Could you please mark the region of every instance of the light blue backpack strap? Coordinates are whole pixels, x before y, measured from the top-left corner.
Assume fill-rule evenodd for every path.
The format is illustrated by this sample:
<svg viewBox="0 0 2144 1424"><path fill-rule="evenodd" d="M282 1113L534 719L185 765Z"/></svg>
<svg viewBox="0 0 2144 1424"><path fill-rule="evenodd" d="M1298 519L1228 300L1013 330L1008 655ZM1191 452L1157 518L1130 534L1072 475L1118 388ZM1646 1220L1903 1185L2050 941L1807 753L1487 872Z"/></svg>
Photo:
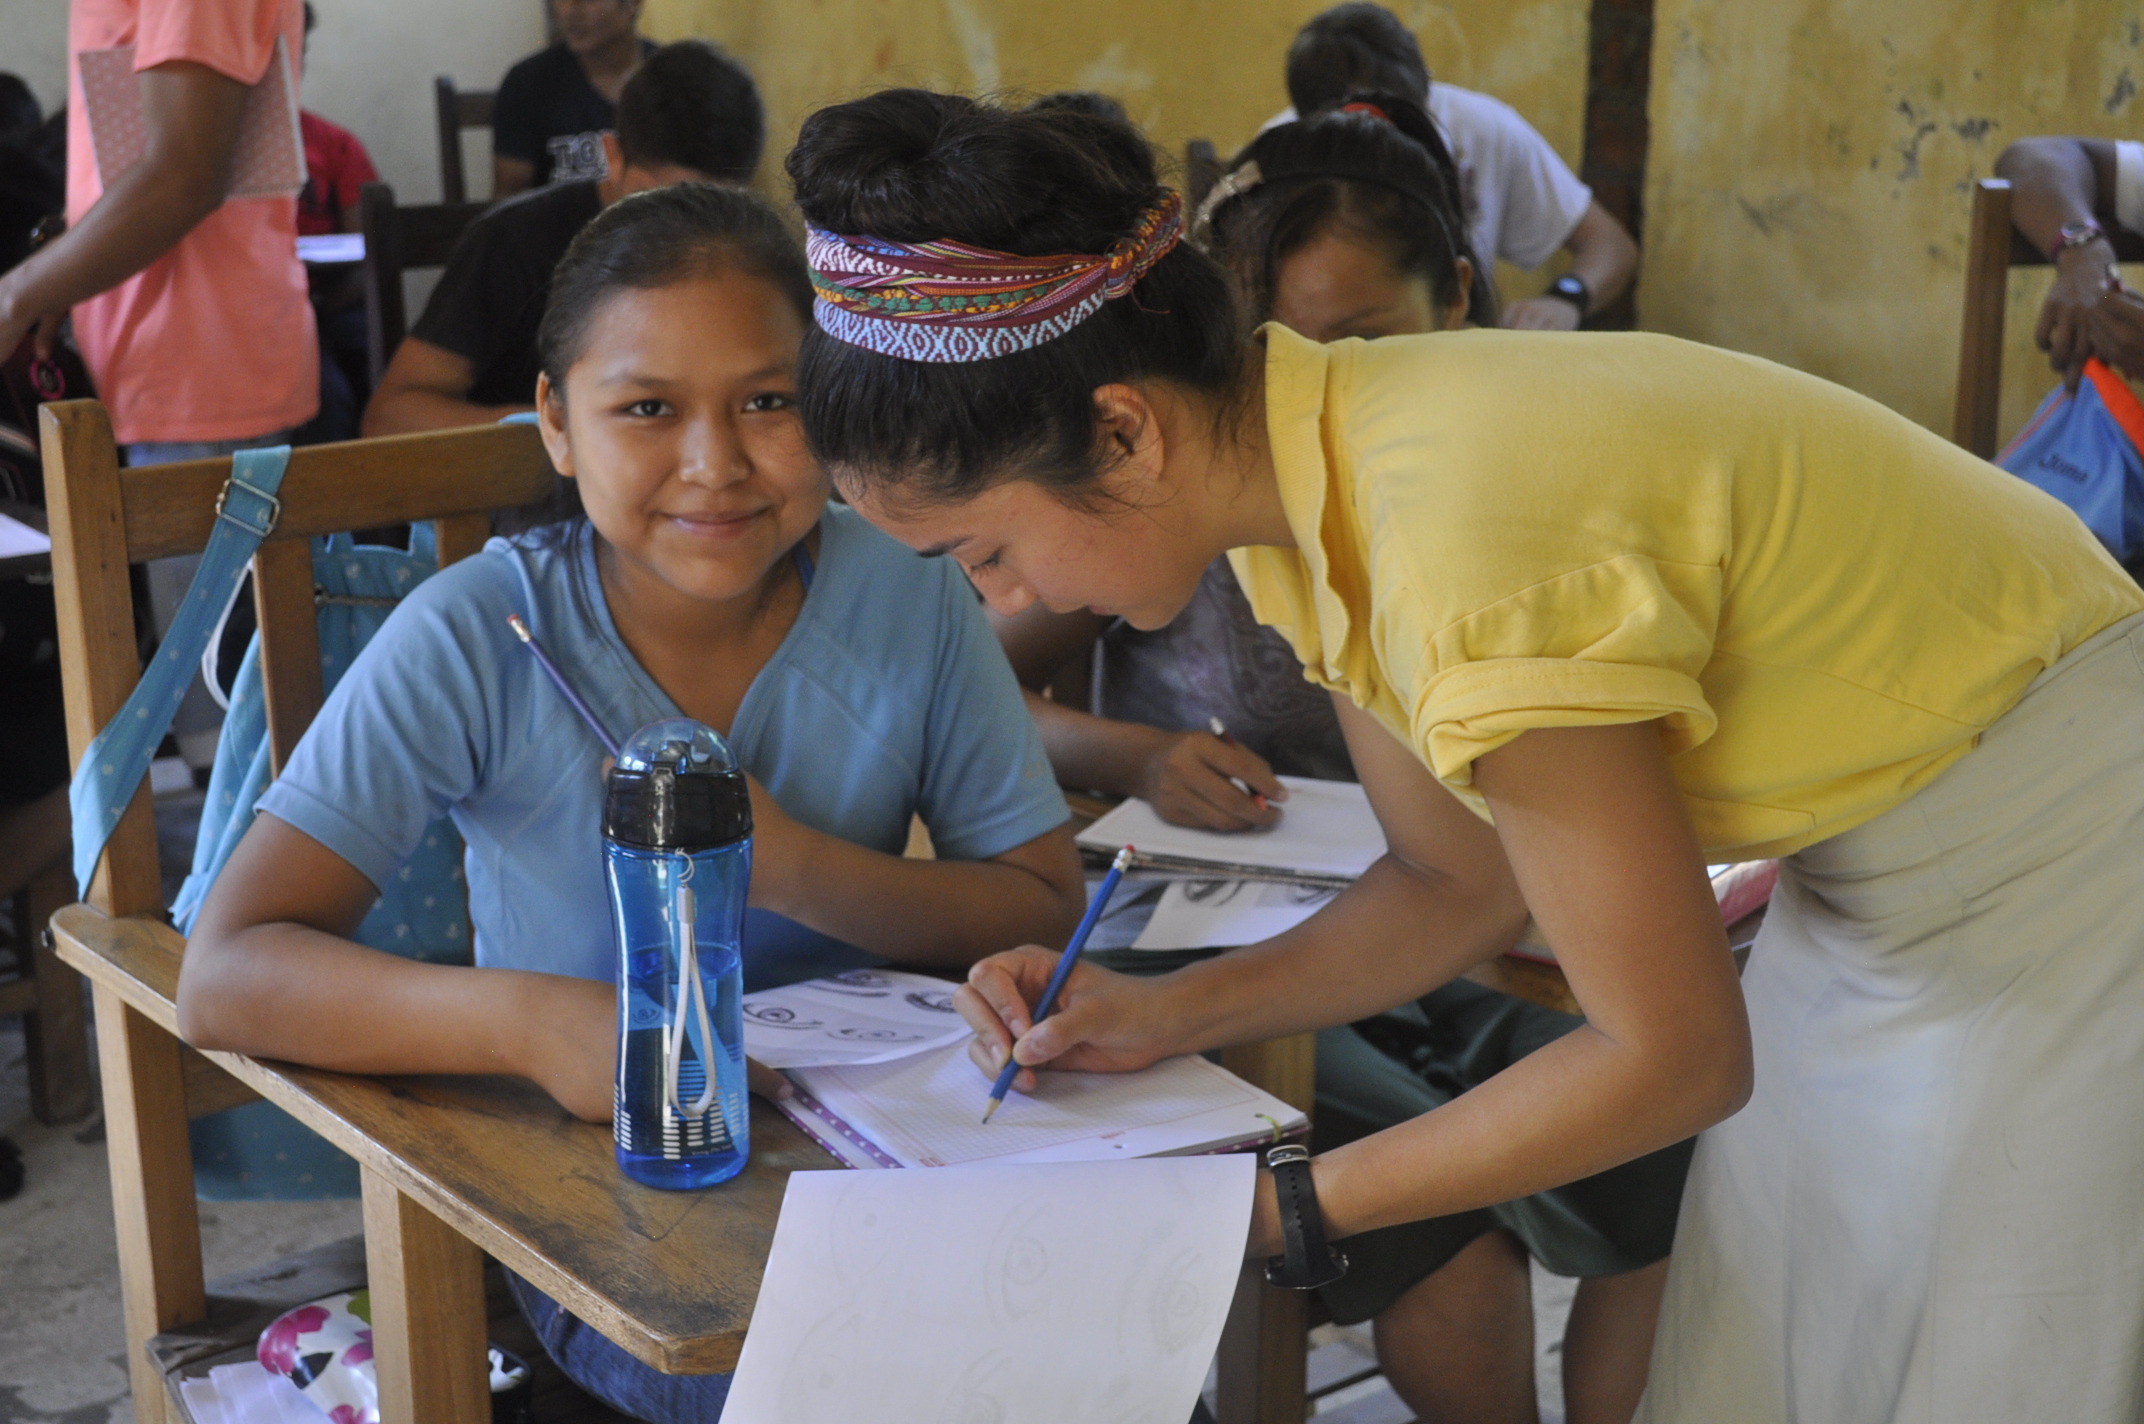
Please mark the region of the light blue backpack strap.
<svg viewBox="0 0 2144 1424"><path fill-rule="evenodd" d="M282 510L277 495L290 457L289 445L235 453L232 473L217 502L216 519L197 572L158 651L120 712L96 737L81 760L70 789L75 873L80 892L86 894L104 847L147 772L152 757L170 727L203 652L260 543L274 528Z"/></svg>

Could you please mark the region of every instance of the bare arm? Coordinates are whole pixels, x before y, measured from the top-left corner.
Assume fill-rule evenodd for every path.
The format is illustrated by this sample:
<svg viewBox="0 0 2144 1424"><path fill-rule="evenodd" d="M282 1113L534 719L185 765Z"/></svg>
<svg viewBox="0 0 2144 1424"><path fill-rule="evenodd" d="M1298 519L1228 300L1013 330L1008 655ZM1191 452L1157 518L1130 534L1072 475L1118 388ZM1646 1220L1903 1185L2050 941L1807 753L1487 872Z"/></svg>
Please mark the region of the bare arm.
<svg viewBox="0 0 2144 1424"><path fill-rule="evenodd" d="M960 968L1009 946L1039 940L1063 942L1084 910L1084 877L1069 823L986 861L921 860L882 853L807 827L792 818L754 781L754 855L751 902L838 939L894 961L921 967Z"/></svg>
<svg viewBox="0 0 2144 1424"><path fill-rule="evenodd" d="M207 897L182 961L177 1002L180 1035L191 1044L361 1073L506 1073L533 1079L579 1117L608 1121L615 1045L615 995L610 984L531 972L426 964L360 945L349 939L378 893L355 867L291 825L265 813L257 816Z"/></svg>
<svg viewBox="0 0 2144 1424"><path fill-rule="evenodd" d="M495 423L506 414L533 409L533 404L481 405L465 399L475 382L475 366L468 358L415 337L406 337L396 351L366 407L362 421L362 434L367 437Z"/></svg>
<svg viewBox="0 0 2144 1424"><path fill-rule="evenodd" d="M990 614L991 622L1023 687L1054 772L1062 785L1149 800L1164 819L1176 824L1232 832L1272 824L1281 814L1270 805L1262 809L1230 780L1239 779L1276 803L1287 794L1263 758L1203 731L1169 732L1141 724L1099 717L1041 696L1041 689L1100 636L1108 621L1086 611L1059 615L1038 602L1011 618Z"/></svg>
<svg viewBox="0 0 2144 1424"><path fill-rule="evenodd" d="M1639 248L1626 227L1595 200L1591 202L1563 245L1572 256L1568 272L1584 282L1590 295L1589 311L1598 312L1610 306L1628 290L1638 263ZM1504 326L1523 329L1576 329L1579 319L1576 307L1556 297L1537 297L1514 303L1504 312Z"/></svg>
<svg viewBox="0 0 2144 1424"><path fill-rule="evenodd" d="M172 61L141 72L139 86L147 136L144 157L107 185L101 197L70 230L0 279L0 356L12 351L27 331L41 323L39 349L49 353L54 324L73 305L109 289L146 268L170 250L223 201L248 88L213 69L187 61Z"/></svg>
<svg viewBox="0 0 2144 1424"><path fill-rule="evenodd" d="M530 161L494 154L494 182L492 200L498 201L527 190L534 185L536 166Z"/></svg>
<svg viewBox="0 0 2144 1424"><path fill-rule="evenodd" d="M2110 141L2037 136L2012 143L1997 160L1996 174L2012 182L2012 221L2017 230L2044 254L2053 250L2062 227L2097 219L2104 231L2114 231L2115 147ZM2090 315L2115 286L2111 270L2116 255L2104 238L2063 248L2055 258L2057 274L2034 327L2036 344L2049 355L2051 365L2073 386L2085 360L2095 354L2112 355L2095 349Z"/></svg>
<svg viewBox="0 0 2144 1424"><path fill-rule="evenodd" d="M1334 1235L1486 1205L1575 1179L1674 1142L1736 1110L1749 1091L1749 1042L1738 985L1693 833L1652 725L1531 731L1478 762L1475 776L1497 819L1493 832L1460 808L1455 821L1434 798L1459 806L1424 770L1410 776L1361 712L1342 709L1352 748L1393 852L1325 911L1287 936L1150 981L1127 981L1081 965L1056 1016L1032 1027L1025 1013L1054 957L1026 950L978 965L958 1002L979 1033L978 1058L997 1061L1014 1032L1022 1062L1125 1069L1174 1052L1320 1026L1406 1000L1510 944L1529 906L1557 951L1589 1022L1445 1107L1317 1159L1320 1199ZM1252 1249L1276 1250L1271 1198L1262 1194Z"/></svg>

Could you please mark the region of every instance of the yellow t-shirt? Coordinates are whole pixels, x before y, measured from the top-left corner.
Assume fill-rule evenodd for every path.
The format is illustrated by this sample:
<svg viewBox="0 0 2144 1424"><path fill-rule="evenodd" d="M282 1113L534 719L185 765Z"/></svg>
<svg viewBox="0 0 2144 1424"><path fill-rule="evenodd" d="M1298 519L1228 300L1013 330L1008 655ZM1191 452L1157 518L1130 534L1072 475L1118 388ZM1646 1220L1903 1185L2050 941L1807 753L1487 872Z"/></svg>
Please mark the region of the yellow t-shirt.
<svg viewBox="0 0 2144 1424"><path fill-rule="evenodd" d="M2144 607L2144 594L2060 503L1864 397L1766 361L1654 335L1472 331L1319 346L1272 325L1265 329L1267 419L1282 498L1299 548L1238 548L1230 558L1258 617L1289 637L1312 680L1345 693L1412 749L1476 814L1488 814L1470 779L1473 761L1530 728L1660 720L1671 767L1710 859L1783 856L1880 814L1932 780L2018 699L2033 677L2087 637Z"/></svg>

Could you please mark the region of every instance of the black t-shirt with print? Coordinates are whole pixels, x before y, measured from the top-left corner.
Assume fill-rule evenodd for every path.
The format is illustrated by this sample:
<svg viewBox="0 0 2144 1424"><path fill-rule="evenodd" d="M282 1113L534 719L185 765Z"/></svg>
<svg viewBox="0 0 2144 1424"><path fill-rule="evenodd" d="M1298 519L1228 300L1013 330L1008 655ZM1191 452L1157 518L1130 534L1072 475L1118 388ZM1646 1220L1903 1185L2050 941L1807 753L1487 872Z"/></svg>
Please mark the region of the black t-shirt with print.
<svg viewBox="0 0 2144 1424"><path fill-rule="evenodd" d="M579 61L562 41L513 65L501 83L494 102L493 145L495 154L535 164L535 184L577 181L606 175L600 134L615 127L615 106L590 83ZM642 40L644 56L656 46Z"/></svg>
<svg viewBox="0 0 2144 1424"><path fill-rule="evenodd" d="M411 335L471 360L476 377L467 399L479 405L532 403L538 369L537 336L554 269L575 235L602 209L596 182L578 181L534 189L493 206L461 238Z"/></svg>

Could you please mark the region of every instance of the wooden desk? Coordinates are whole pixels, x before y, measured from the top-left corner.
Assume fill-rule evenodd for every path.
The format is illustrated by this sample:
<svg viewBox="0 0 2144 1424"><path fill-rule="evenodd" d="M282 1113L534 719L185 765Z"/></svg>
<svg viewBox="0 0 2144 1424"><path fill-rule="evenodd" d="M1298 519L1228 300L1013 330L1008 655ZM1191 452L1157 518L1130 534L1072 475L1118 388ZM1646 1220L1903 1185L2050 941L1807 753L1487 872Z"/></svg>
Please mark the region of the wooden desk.
<svg viewBox="0 0 2144 1424"><path fill-rule="evenodd" d="M217 1053L205 1056L359 1160L384 1422L388 1424L478 1424L489 1419L481 1256L487 1252L644 1362L671 1374L727 1371L736 1365L790 1172L840 1167L777 1111L754 1099L751 1162L736 1180L705 1191L672 1194L635 1184L616 1168L609 1130L573 1119L531 1084L506 1078L366 1078ZM182 939L172 928L149 920L117 919L77 903L52 921L61 957L92 980L108 1088L163 1101L151 1127L133 1135L128 1113L111 1114L114 1153L184 1154L188 1146L173 1004ZM197 1217L190 1190L151 1205L149 1240L121 1239L120 1250L171 1266L156 1322L129 1320L129 1347L202 1311ZM137 1401L162 1398L161 1384L143 1391L145 1360L133 1360Z"/></svg>

